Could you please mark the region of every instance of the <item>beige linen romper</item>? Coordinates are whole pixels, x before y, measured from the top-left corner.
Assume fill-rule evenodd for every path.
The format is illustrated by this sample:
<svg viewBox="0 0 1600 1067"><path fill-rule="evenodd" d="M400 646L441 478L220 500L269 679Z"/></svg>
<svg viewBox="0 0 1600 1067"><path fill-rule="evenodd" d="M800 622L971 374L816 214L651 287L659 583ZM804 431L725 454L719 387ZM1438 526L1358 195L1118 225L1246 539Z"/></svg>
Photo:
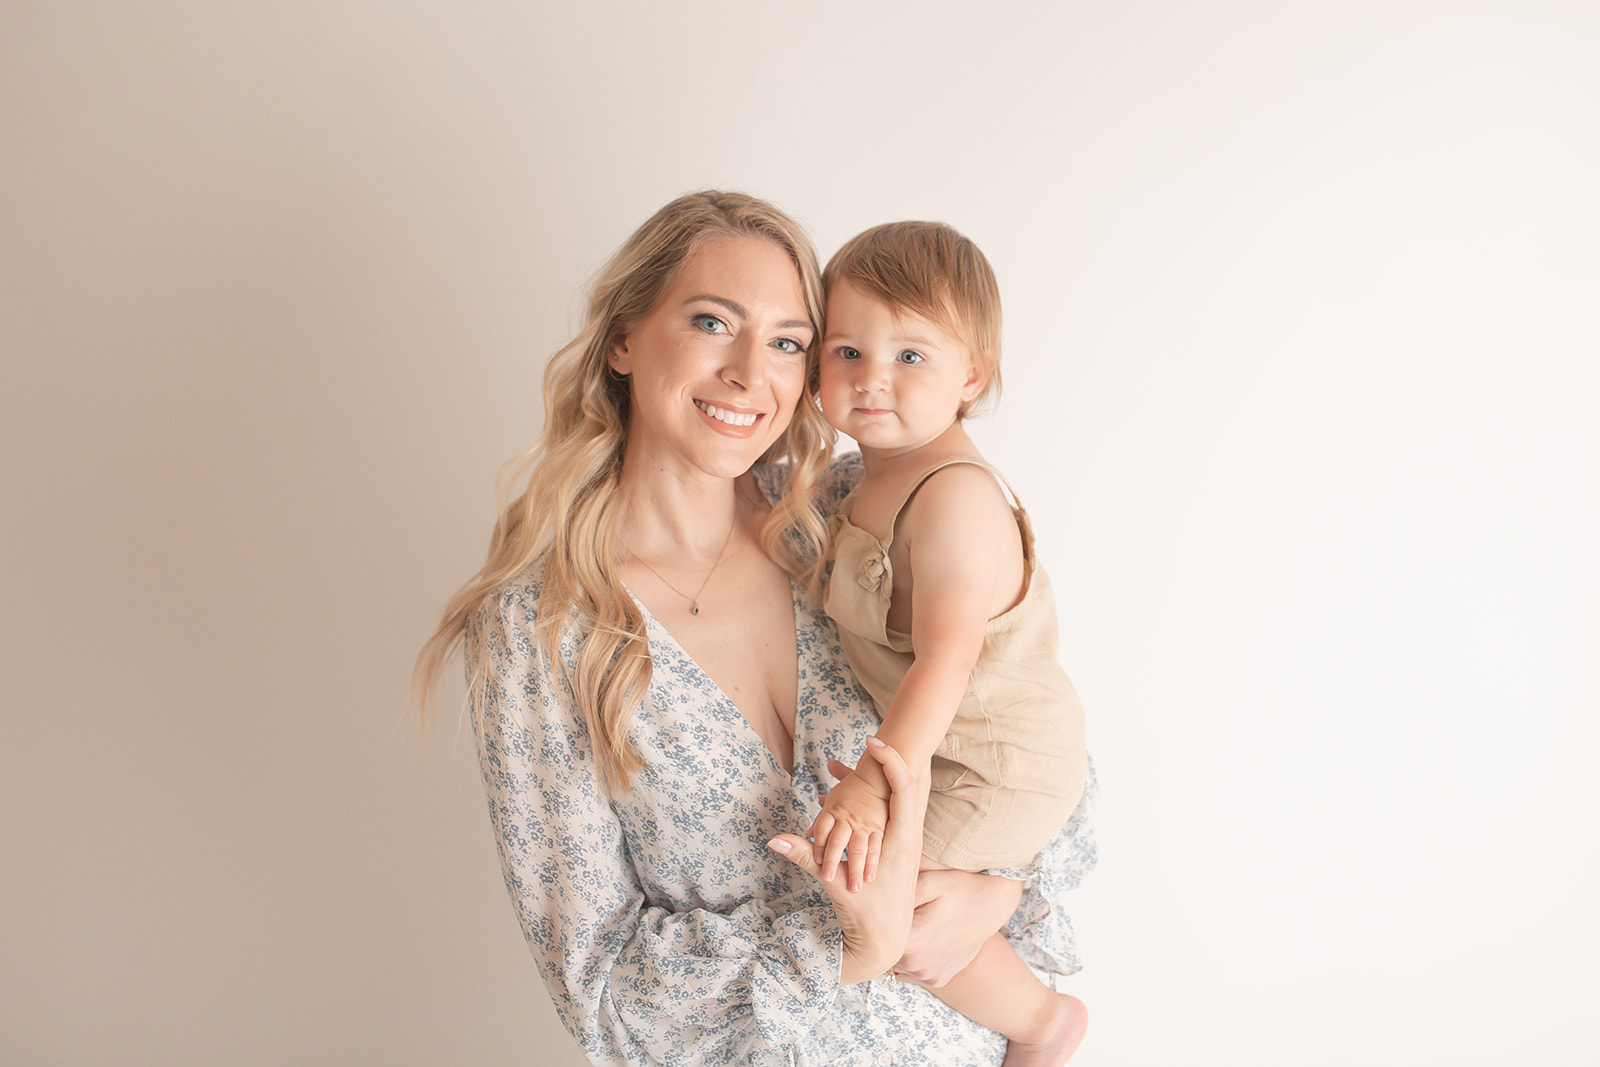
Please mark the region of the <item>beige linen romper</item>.
<svg viewBox="0 0 1600 1067"><path fill-rule="evenodd" d="M975 870L1026 865L1071 815L1082 794L1087 773L1083 713L1073 686L1057 661L1057 617L1048 578L1036 561L1032 530L1021 504L1012 508L1023 540L1025 587L1020 602L988 623L981 652L951 726L932 758L930 798L925 825L924 855L945 866ZM914 659L910 636L887 628L893 585L888 546L849 522L851 499L845 500L836 519L831 549L833 567L825 595L825 609L839 626L842 647L857 678L872 696L880 719L888 711L897 687ZM901 509L929 475L953 463L972 463L991 472L1015 502L1015 494L995 468L974 457L955 457L939 462L913 480L891 514L890 537Z"/></svg>

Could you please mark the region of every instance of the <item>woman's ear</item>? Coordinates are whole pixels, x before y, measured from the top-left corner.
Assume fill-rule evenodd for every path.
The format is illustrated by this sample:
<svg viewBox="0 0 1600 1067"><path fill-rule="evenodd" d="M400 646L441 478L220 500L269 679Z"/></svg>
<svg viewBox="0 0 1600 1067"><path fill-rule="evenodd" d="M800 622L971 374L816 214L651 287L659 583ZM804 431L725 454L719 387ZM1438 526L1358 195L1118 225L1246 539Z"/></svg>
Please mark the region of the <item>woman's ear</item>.
<svg viewBox="0 0 1600 1067"><path fill-rule="evenodd" d="M631 358L627 344L628 334L620 328L613 333L610 344L609 365L611 371L619 376L625 376L631 372Z"/></svg>

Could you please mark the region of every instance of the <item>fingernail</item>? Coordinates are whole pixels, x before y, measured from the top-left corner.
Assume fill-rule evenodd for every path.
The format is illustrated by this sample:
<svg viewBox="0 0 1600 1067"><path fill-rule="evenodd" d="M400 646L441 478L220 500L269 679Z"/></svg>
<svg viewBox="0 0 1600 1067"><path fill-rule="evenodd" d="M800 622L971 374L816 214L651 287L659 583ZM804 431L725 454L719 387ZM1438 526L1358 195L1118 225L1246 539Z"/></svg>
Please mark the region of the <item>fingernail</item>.
<svg viewBox="0 0 1600 1067"><path fill-rule="evenodd" d="M768 842L768 847L781 854L787 855L791 852L792 846L791 842L783 839L774 839Z"/></svg>
<svg viewBox="0 0 1600 1067"><path fill-rule="evenodd" d="M885 743L881 741L878 737L873 736L868 738L867 745L870 747L885 747Z"/></svg>

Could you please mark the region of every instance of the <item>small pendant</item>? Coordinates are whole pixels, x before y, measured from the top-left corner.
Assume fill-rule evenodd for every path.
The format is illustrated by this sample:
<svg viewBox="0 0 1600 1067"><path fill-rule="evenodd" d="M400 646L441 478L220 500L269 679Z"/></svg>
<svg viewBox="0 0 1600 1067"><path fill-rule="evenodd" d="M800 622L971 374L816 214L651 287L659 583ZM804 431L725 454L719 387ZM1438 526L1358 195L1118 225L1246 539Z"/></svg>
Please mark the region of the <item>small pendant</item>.
<svg viewBox="0 0 1600 1067"><path fill-rule="evenodd" d="M695 602L691 602L691 614L697 617L700 613L700 609L696 600Z"/></svg>

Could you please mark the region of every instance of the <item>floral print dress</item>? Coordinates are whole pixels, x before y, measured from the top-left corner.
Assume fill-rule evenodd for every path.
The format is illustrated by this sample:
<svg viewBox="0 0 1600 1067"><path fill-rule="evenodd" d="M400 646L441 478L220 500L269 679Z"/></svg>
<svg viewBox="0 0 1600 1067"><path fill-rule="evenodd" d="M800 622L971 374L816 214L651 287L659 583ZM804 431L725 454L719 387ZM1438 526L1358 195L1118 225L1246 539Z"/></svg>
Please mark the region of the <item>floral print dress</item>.
<svg viewBox="0 0 1600 1067"><path fill-rule="evenodd" d="M1000 1064L1005 1039L951 1010L924 989L883 978L841 987L842 935L826 895L813 880L765 845L777 833L802 833L818 811L829 757L853 762L878 724L842 655L833 623L796 588L794 602L799 663L794 772L782 768L742 714L676 641L646 612L654 678L630 731L647 765L625 795L603 796L590 740L564 675L544 669L531 643L542 583L533 572L506 586L473 624L488 672L469 698L490 812L506 882L517 916L564 1025L596 1064L817 1065L917 1064L962 1067ZM1093 865L1096 856L1088 818L1094 795L1092 776L1079 810L1030 867L1000 873L1027 880L1021 903L1006 930L1025 960L1042 973L1070 974L1079 968L1063 897ZM825 486L825 505L835 507L860 475L859 456L835 462ZM757 480L770 499L779 491L780 471L757 467ZM568 631L560 655L571 664L580 637Z"/></svg>

